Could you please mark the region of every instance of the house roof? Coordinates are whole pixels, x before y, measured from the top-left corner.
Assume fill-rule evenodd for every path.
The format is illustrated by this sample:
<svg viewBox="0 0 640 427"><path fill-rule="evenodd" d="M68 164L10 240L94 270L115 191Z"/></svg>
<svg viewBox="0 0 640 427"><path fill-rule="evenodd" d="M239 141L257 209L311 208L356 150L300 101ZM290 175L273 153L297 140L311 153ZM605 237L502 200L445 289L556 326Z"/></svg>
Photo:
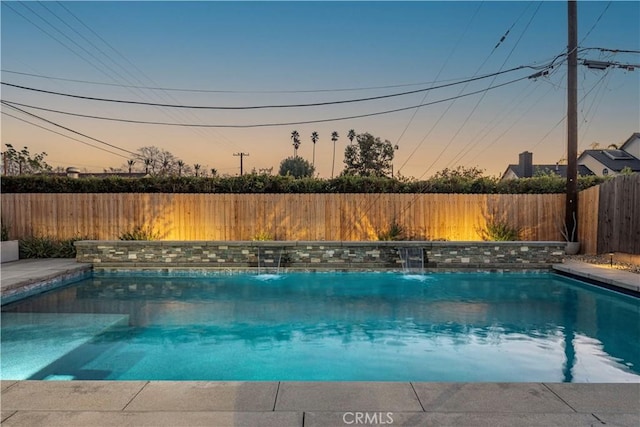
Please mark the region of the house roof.
<svg viewBox="0 0 640 427"><path fill-rule="evenodd" d="M625 150L626 146L636 139L640 139L640 132L635 132L624 142L620 148L621 150Z"/></svg>
<svg viewBox="0 0 640 427"><path fill-rule="evenodd" d="M139 173L135 172L131 173L125 172L114 172L96 173L86 172L88 173L81 172L77 174L79 178L107 178L111 177L130 178L143 178L149 176L143 172ZM60 176L67 176L67 173L64 172L60 173L53 173L53 175Z"/></svg>
<svg viewBox="0 0 640 427"><path fill-rule="evenodd" d="M580 156L578 160L587 156L590 156L612 171L619 172L626 167L628 167L635 172L640 172L640 160L622 150L585 150ZM621 152L627 155L625 156L620 156Z"/></svg>
<svg viewBox="0 0 640 427"><path fill-rule="evenodd" d="M562 177L566 177L567 173L567 165L546 164L548 165L533 165L533 175L541 174L545 173L548 174L552 172ZM518 164L510 164L507 169L503 175L503 178L510 169L518 178L523 177L524 173L523 168ZM585 176L594 175L594 173L587 167L583 165L578 165L578 176Z"/></svg>

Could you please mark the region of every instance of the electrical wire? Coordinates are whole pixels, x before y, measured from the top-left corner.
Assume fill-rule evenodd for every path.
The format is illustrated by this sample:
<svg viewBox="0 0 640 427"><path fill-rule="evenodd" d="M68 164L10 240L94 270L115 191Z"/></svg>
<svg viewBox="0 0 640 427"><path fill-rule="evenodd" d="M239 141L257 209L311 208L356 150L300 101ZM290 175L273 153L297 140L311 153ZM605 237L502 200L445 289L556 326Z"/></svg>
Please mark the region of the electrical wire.
<svg viewBox="0 0 640 427"><path fill-rule="evenodd" d="M118 79L131 83L128 79L81 45L47 20L30 7L23 3L21 3L22 6L72 43L96 61L100 63L102 67L98 66L92 61L88 59L71 46L62 41L21 13L9 5L10 9L50 37L84 61L95 68L104 75L114 82L118 82ZM131 74L126 67L123 67L118 64L108 55L92 43L88 41L94 50L100 51L104 55L117 66L124 70L125 73ZM179 116L175 116L169 111L159 110L173 120L177 120ZM53 15L69 27L71 26L45 6L40 4ZM130 89L131 92L142 99L146 99L144 93L136 93ZM117 79L110 75L107 71L117 76ZM198 129L192 129L197 133L202 132ZM207 136L199 135L205 139ZM72 29L76 33L78 32Z"/></svg>
<svg viewBox="0 0 640 427"><path fill-rule="evenodd" d="M255 106L200 106L156 103L95 97L71 94L35 88L3 82L0 82L3 85L20 89L60 96L93 101L135 105L151 106L186 109L227 110L271 109L274 108L293 108L312 107L353 103L392 98L453 86L464 83L468 83L512 72L526 68L531 68L528 66L521 66L483 76L475 77L462 81L454 83L449 83L433 87L378 96L314 103L290 104L259 105Z"/></svg>
<svg viewBox="0 0 640 427"><path fill-rule="evenodd" d="M473 108L467 116L453 136L451 137L450 141L441 152L441 154L447 151L449 146L456 138L464 128L473 116L484 99L487 92L484 92L478 100ZM503 62L500 68L504 67L516 48L519 44L542 5L542 2L540 2L532 15L526 25L519 37ZM462 147L454 157L452 160L447 163L446 167L452 166L453 162L465 149L470 150L478 144L480 140L477 140L473 143ZM488 84L492 85L495 80L495 78ZM420 177L425 175L430 168ZM470 145L471 148L466 148Z"/></svg>
<svg viewBox="0 0 640 427"><path fill-rule="evenodd" d="M182 127L225 128L249 128L264 127L287 126L338 121L383 115L436 104L470 96L509 85L530 78L530 76L525 76L496 85L488 88L435 101L411 106L370 113L340 117L292 122L249 124L234 125L226 124L182 123L177 123L114 118L101 116L89 115L47 108L6 100L0 102L10 105L15 105L38 110L79 117L110 121L129 123L155 125L175 126Z"/></svg>
<svg viewBox="0 0 640 427"><path fill-rule="evenodd" d="M0 103L9 107L15 110L38 119L55 126L97 142L101 144L109 146L132 155L137 156L138 154L128 150L87 135L64 126L29 112L19 108L9 102L4 100L0 100Z"/></svg>
<svg viewBox="0 0 640 427"><path fill-rule="evenodd" d="M56 77L39 74L22 72L6 69L0 71L7 73L32 77L86 84L139 89L173 92L212 93L245 94L287 94L310 93L322 93L341 92L362 91L397 88L405 87L420 86L445 82L452 82L465 79L463 78L438 80L426 82L408 83L379 86L358 87L350 88L319 89L297 90L227 90L174 88L156 86L130 85L75 79Z"/></svg>
<svg viewBox="0 0 640 427"><path fill-rule="evenodd" d="M435 78L437 82L437 80L446 67L449 61L455 52L458 48L460 44L465 37L473 21L482 7L483 3L482 1L475 11L464 30L461 34L453 48L450 50L449 54L442 65ZM402 139L409 128L413 122L420 108L416 108L413 112L408 122L395 142L397 146L400 144ZM424 103L426 100L430 92L425 92L420 103ZM415 153L415 149L411 154ZM502 38L506 37L506 35Z"/></svg>
<svg viewBox="0 0 640 427"><path fill-rule="evenodd" d="M580 42L581 45L595 28L600 21L603 16L612 4L612 1L609 1L606 6L600 14L592 26L587 32Z"/></svg>
<svg viewBox="0 0 640 427"><path fill-rule="evenodd" d="M156 83L138 67L121 53L112 45L89 26L83 22L83 21L61 2L55 2L64 10L99 40L119 57L123 59L130 66L124 66L100 49L100 51L116 65L118 66L136 81L141 84L144 83L134 75L129 69L135 70L148 81L155 85ZM237 144L216 130L210 129L208 132L237 148ZM197 129L191 129L195 134L205 140L210 137L205 130ZM174 120L180 118L180 114L172 115L173 113L167 111L163 113ZM170 100L177 103L178 101L174 98L165 90L160 91ZM194 118L193 113L187 113L185 116ZM122 86L129 86L134 88L134 85L131 84Z"/></svg>
<svg viewBox="0 0 640 427"><path fill-rule="evenodd" d="M108 150L104 148L93 145L81 140L64 134L37 124L27 120L3 111L0 112L5 115L39 128L47 131L61 136L81 143L88 146L123 158L128 159L128 157L118 153Z"/></svg>

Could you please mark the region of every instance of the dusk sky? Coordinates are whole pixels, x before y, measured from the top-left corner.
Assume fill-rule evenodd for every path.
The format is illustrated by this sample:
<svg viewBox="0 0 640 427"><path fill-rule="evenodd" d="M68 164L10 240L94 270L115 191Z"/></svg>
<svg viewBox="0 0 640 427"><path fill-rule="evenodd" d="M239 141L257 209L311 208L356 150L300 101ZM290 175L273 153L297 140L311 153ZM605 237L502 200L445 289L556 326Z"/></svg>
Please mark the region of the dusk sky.
<svg viewBox="0 0 640 427"><path fill-rule="evenodd" d="M2 105L2 145L27 146L32 153L47 151L50 165L99 171L111 167L126 167L126 160L140 147L152 145L169 151L190 165L197 163L225 174L239 174L239 152L249 153L244 170L278 167L281 160L293 154L290 133L297 129L303 142L297 154L312 161L311 132L319 132L315 161L318 176L331 176L332 130L341 136L336 145L336 171L341 171L348 130L367 132L399 145L393 168L406 177L425 178L446 167L477 166L492 175L500 174L526 150L533 152L534 163L554 163L566 156L566 76L567 2L125 2L2 2L1 19L2 100L30 113L109 144L105 145ZM613 66L603 71L579 65L579 151L596 142L603 146L623 143L632 133L640 131L640 1L578 1L579 58L636 65L635 71ZM187 109L79 99L12 87L7 84L92 98L189 106L236 107L311 104L352 100L423 90L417 93L374 100L303 107L244 109ZM104 118L211 126L195 127L132 123L62 114L41 108ZM107 152L34 126L34 124L113 152ZM526 78L543 69L550 73L537 79Z"/></svg>

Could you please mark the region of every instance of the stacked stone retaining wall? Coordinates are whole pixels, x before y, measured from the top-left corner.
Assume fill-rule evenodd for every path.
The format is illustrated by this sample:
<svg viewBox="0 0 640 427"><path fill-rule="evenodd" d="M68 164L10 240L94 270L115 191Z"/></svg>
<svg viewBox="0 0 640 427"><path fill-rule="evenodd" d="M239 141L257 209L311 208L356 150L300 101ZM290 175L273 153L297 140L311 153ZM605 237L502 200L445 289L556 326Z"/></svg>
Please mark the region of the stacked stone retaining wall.
<svg viewBox="0 0 640 427"><path fill-rule="evenodd" d="M428 241L356 242L322 241L305 242L299 241L271 241L265 242L243 241L228 242L224 241L77 241L76 245L78 262L93 263L95 269L123 268L128 269L163 268L168 269L178 268L235 269L279 267L283 270L292 269L318 270L403 270L398 248L422 248L426 270L474 270L550 269L552 264L561 263L564 256L564 242L432 242Z"/></svg>

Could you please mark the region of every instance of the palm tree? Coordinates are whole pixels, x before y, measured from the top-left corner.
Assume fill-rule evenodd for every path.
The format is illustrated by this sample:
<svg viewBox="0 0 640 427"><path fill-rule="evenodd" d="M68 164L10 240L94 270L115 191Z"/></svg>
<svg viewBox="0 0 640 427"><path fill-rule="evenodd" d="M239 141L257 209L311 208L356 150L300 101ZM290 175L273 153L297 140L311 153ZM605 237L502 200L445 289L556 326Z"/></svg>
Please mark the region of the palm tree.
<svg viewBox="0 0 640 427"><path fill-rule="evenodd" d="M311 139L313 144L313 152L312 165L315 166L315 145L319 138L319 136L318 132L314 131L311 135Z"/></svg>
<svg viewBox="0 0 640 427"><path fill-rule="evenodd" d="M332 168L332 172L331 176L333 179L334 175L335 155L335 149L336 141L338 140L339 136L339 135L337 131L333 131L331 135L331 139L333 142L333 151Z"/></svg>
<svg viewBox="0 0 640 427"><path fill-rule="evenodd" d="M152 163L153 163L152 159L148 158L146 158L144 159L145 169L145 174L149 175L149 168Z"/></svg>
<svg viewBox="0 0 640 427"><path fill-rule="evenodd" d="M177 164L178 168L178 175L181 176L183 167L185 166L184 161L180 160L178 160L176 164Z"/></svg>
<svg viewBox="0 0 640 427"><path fill-rule="evenodd" d="M132 168L135 163L135 160L131 159L127 161L128 167L128 171L130 175L132 172Z"/></svg>
<svg viewBox="0 0 640 427"><path fill-rule="evenodd" d="M199 164L194 164L195 174L196 177L200 176L199 175L199 171L201 167L201 165Z"/></svg>
<svg viewBox="0 0 640 427"><path fill-rule="evenodd" d="M356 132L352 129L351 128L348 132L348 139L350 140L350 144L352 144L354 139L356 136Z"/></svg>
<svg viewBox="0 0 640 427"><path fill-rule="evenodd" d="M299 134L297 130L293 130L291 134L291 139L293 140L294 152L294 158L297 157L297 151L301 143Z"/></svg>
<svg viewBox="0 0 640 427"><path fill-rule="evenodd" d="M212 177L216 177L218 172L217 173L217 169L213 168L211 170L211 175Z"/></svg>
<svg viewBox="0 0 640 427"><path fill-rule="evenodd" d="M162 174L165 175L166 175L168 170L171 163L169 159L164 159L162 162Z"/></svg>

